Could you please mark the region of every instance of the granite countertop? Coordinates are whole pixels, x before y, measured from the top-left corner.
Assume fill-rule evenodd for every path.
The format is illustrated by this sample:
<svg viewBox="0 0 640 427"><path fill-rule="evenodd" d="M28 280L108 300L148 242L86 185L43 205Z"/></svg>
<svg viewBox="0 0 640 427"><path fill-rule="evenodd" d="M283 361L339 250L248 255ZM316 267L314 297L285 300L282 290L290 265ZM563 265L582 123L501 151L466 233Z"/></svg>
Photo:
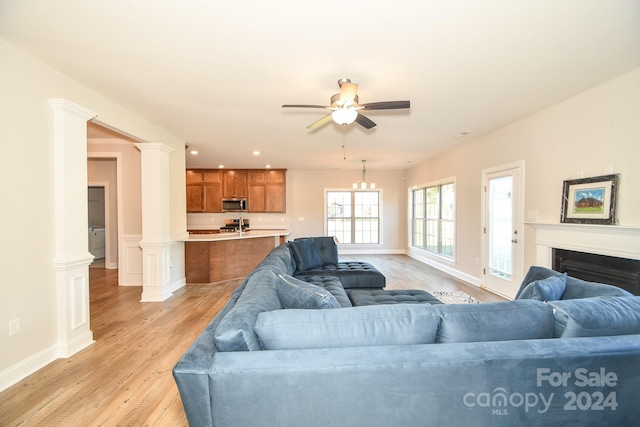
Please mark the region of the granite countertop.
<svg viewBox="0 0 640 427"><path fill-rule="evenodd" d="M248 231L238 232L226 232L206 233L190 234L188 239L184 239L183 241L188 242L217 241L239 239L245 239L267 237L287 236L291 233L289 229L252 229Z"/></svg>

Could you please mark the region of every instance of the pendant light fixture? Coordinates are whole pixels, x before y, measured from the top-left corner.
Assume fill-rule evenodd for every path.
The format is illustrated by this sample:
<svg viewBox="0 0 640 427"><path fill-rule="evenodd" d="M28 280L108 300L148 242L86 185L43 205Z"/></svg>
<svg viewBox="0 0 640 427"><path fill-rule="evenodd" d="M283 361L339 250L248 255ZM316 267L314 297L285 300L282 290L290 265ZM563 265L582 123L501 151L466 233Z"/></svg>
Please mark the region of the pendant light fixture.
<svg viewBox="0 0 640 427"><path fill-rule="evenodd" d="M369 189L375 189L375 183L370 181L366 180L366 168L365 166L366 160L362 160L362 179L359 181L355 181L352 186L353 189L359 189L364 190L368 188Z"/></svg>

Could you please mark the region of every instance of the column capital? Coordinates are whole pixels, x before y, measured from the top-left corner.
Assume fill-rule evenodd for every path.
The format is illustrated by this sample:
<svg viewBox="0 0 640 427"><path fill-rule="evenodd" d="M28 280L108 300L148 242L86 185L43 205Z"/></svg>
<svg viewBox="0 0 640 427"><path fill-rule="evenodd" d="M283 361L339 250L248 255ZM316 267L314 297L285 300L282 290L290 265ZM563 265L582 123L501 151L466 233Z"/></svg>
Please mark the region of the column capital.
<svg viewBox="0 0 640 427"><path fill-rule="evenodd" d="M172 148L162 143L135 143L135 146L139 148L142 151L161 151L170 154L176 151Z"/></svg>
<svg viewBox="0 0 640 427"><path fill-rule="evenodd" d="M90 110L62 98L49 98L48 100L51 107L54 111L63 111L74 114L88 121L96 117L97 115L96 113Z"/></svg>

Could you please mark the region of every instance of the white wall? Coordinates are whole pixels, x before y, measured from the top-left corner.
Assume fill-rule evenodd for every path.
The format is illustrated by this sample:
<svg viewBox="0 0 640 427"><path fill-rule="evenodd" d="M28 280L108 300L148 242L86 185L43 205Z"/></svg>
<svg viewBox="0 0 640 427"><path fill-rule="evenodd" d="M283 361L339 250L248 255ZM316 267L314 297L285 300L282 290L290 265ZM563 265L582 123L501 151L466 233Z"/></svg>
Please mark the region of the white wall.
<svg viewBox="0 0 640 427"><path fill-rule="evenodd" d="M585 177L603 175L611 172L620 174L618 213L619 225L640 226L640 198L638 194L640 171L638 164L640 157L640 68L487 135L467 142L459 147L415 167L407 171L407 187L454 176L457 180L457 259L454 268L462 273L480 279L480 267L474 262L481 254L481 170L521 160L525 160L525 221L559 222L563 180L578 178L578 171L583 171ZM534 229L525 225L524 272L535 263Z"/></svg>
<svg viewBox="0 0 640 427"><path fill-rule="evenodd" d="M185 178L184 142L106 98L31 57L0 38L0 56L2 63L0 70L0 115L3 124L0 128L0 139L3 149L0 171L0 193L3 199L0 214L2 237L0 245L0 379L0 390L6 377L18 374L26 362L42 357L56 342L56 301L54 269L53 190L53 115L48 98L63 98L97 113L100 122L149 142L160 142L176 149L171 156L171 229L174 236L184 235L186 231ZM172 279L177 281L184 277L181 243L175 243L176 250L172 252ZM20 318L21 332L11 338L8 333L9 321Z"/></svg>

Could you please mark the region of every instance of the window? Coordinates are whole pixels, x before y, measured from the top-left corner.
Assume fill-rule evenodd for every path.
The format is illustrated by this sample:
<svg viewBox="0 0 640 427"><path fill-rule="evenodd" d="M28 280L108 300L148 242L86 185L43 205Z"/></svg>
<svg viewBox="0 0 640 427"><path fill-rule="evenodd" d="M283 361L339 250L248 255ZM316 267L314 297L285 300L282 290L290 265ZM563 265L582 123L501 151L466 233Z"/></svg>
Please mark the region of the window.
<svg viewBox="0 0 640 427"><path fill-rule="evenodd" d="M413 247L424 249L430 252L454 259L455 239L454 235L455 223L455 189L453 181L440 184L429 186L412 190L412 200L411 243Z"/></svg>
<svg viewBox="0 0 640 427"><path fill-rule="evenodd" d="M341 244L380 244L380 191L326 191L327 221L326 225L327 235L337 237Z"/></svg>

